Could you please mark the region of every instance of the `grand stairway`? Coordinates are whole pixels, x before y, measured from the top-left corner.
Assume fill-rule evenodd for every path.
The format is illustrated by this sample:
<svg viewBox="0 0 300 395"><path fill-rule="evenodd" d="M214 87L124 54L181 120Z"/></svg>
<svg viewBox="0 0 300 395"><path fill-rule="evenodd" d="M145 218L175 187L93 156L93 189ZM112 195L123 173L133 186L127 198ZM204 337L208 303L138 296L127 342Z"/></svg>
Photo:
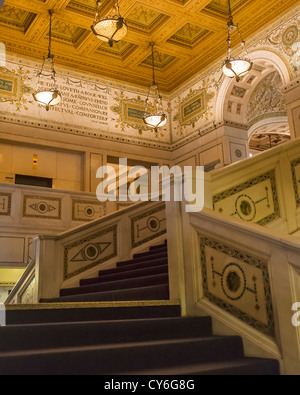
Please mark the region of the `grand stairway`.
<svg viewBox="0 0 300 395"><path fill-rule="evenodd" d="M132 260L118 263L117 268L99 272L99 277L82 280L79 287L71 289L63 289L58 299L44 300L39 305L25 306L8 306L7 317L7 327L0 327L0 375L7 375L247 375L279 375L279 361L266 359L248 358L244 356L242 339L237 336L213 336L212 321L210 317L182 317L179 302L171 302L169 298L167 244L151 247L148 252L135 255Z"/></svg>
<svg viewBox="0 0 300 395"><path fill-rule="evenodd" d="M279 375L279 365L276 360L244 358L242 339L236 336L213 336L211 319L207 317L180 317L180 306L166 301L164 302L141 302L134 305L118 302L81 305L50 305L26 307L22 309L13 308L7 311L8 327L0 327L0 375L6 375Z"/></svg>
<svg viewBox="0 0 300 395"><path fill-rule="evenodd" d="M84 302L143 300L169 300L169 294L168 259L167 244L165 243L160 245L154 246L147 252L135 254L132 260L124 261L117 263L117 268L100 271L97 277L80 281L80 286L75 288L61 289L59 298L42 300L41 303Z"/></svg>

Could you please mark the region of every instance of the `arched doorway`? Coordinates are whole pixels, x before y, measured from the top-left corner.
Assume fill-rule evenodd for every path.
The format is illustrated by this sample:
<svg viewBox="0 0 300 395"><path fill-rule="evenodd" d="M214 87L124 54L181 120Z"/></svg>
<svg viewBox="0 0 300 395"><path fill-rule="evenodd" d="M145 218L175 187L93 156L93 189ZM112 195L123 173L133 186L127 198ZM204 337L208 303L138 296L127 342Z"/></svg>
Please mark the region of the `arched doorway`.
<svg viewBox="0 0 300 395"><path fill-rule="evenodd" d="M290 140L290 134L284 94L282 89L290 80L290 73L288 67L282 59L276 54L270 51L257 51L250 54L250 57L254 64L253 69L237 83L236 80L225 79L220 89L217 102L216 114L216 118L219 122L224 121L236 125L241 125L241 130L248 130L248 141L241 139L240 143L245 145L247 156L252 156L284 143ZM237 132L236 140L239 138Z"/></svg>
<svg viewBox="0 0 300 395"><path fill-rule="evenodd" d="M268 119L268 122L262 122L261 125L255 124L253 128L250 128L255 131L253 132L250 131L249 144L249 153L250 157L254 156L273 148L283 144L291 140L289 125L287 120L272 119Z"/></svg>

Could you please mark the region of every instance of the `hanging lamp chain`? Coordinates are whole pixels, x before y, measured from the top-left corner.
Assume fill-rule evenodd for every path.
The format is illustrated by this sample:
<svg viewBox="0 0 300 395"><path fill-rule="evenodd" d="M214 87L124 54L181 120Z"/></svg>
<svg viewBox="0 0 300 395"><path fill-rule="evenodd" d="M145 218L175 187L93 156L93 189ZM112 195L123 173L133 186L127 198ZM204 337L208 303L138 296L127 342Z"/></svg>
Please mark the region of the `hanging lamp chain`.
<svg viewBox="0 0 300 395"><path fill-rule="evenodd" d="M233 20L233 16L232 12L231 1L229 0L228 1L229 17L229 23L230 25L234 25Z"/></svg>
<svg viewBox="0 0 300 395"><path fill-rule="evenodd" d="M160 94L158 86L156 82L155 73L155 64L154 47L154 43L150 43L150 45L152 49L152 69L153 73L152 78L153 79L152 86L150 86L148 94L146 101L146 105L145 112L147 113L150 106L150 101L151 91L154 90L155 97L154 99L154 103L155 111L160 112L158 113L163 112L163 107L162 98Z"/></svg>
<svg viewBox="0 0 300 395"><path fill-rule="evenodd" d="M97 9L96 10L95 20L94 22L96 23L99 17L100 12L100 8L102 4L103 3L99 0L97 1L96 2Z"/></svg>
<svg viewBox="0 0 300 395"><path fill-rule="evenodd" d="M48 57L49 59L52 58L51 50L52 44L52 19L53 11L51 10L49 10L50 19L49 34L49 40L48 53Z"/></svg>
<svg viewBox="0 0 300 395"><path fill-rule="evenodd" d="M155 66L154 51L154 43L149 44L151 45L152 49L152 62L153 78L153 86L156 86L155 75Z"/></svg>
<svg viewBox="0 0 300 395"><path fill-rule="evenodd" d="M96 2L97 10L96 8L95 22L97 22L99 18L100 14L100 10L102 5L102 1L101 0L97 0ZM120 9L118 0L116 0L115 5L114 4L113 9L118 16L120 17Z"/></svg>
<svg viewBox="0 0 300 395"><path fill-rule="evenodd" d="M48 55L48 59L51 60L51 67L52 73L51 77L53 80L55 85L56 83L56 73L54 67L54 54L53 56L51 52L52 46L52 24L53 10L49 10L50 21L49 32L49 40Z"/></svg>
<svg viewBox="0 0 300 395"><path fill-rule="evenodd" d="M245 47L246 43L242 36L240 29L238 24L235 25L233 19L233 14L230 0L228 0L229 19L228 22L228 41L227 39L228 47L228 56L230 56L232 50L231 47L232 42L231 38L231 34L233 30L237 30L238 34L240 38L241 44L247 55L248 53Z"/></svg>
<svg viewBox="0 0 300 395"><path fill-rule="evenodd" d="M49 28L49 35L48 54L48 58L44 57L43 60L42 66L40 71L38 74L38 88L40 85L41 76L51 76L51 78L54 82L54 86L56 87L56 72L54 68L54 56L51 51L52 45L52 19L53 11L49 10L50 21ZM45 66L46 60L50 61L51 65L51 74L46 74L44 70Z"/></svg>
<svg viewBox="0 0 300 395"><path fill-rule="evenodd" d="M116 12L118 15L119 17L120 15L120 9L118 0L116 0L115 6L114 7L116 11Z"/></svg>
<svg viewBox="0 0 300 395"><path fill-rule="evenodd" d="M231 53L231 33L234 28L234 25L232 11L231 4L230 0L228 0L228 5L229 17L227 25L228 29L228 37L227 41L228 47L227 53L228 51L228 57L230 57Z"/></svg>

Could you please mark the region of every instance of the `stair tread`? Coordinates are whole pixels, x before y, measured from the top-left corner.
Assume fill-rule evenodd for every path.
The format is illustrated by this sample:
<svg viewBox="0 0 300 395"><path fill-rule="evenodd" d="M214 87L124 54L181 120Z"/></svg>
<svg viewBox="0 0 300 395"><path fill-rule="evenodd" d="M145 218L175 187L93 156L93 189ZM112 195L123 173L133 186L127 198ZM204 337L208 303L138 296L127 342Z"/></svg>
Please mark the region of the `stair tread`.
<svg viewBox="0 0 300 395"><path fill-rule="evenodd" d="M163 369L155 369L130 372L131 375L148 375L152 376L163 375L167 376L172 375L189 375L212 374L218 375L222 374L222 370L226 374L230 373L235 375L238 371L242 370L241 374L247 374L244 369L247 368L253 368L254 371L248 373L257 375L261 370L262 366L267 365L271 372L273 369L273 374L280 374L280 369L278 361L270 359L260 358L243 357L233 360L204 363L181 366ZM119 375L126 375L128 372L120 372Z"/></svg>
<svg viewBox="0 0 300 395"><path fill-rule="evenodd" d="M0 349L2 352L10 350L19 350L45 348L53 348L61 346L73 346L97 344L106 344L113 341L118 344L125 342L133 342L174 339L179 339L197 336L197 337L212 336L212 325L210 317L191 317L187 318L173 317L172 318L116 320L82 322L38 324L28 325L19 325L0 328ZM85 336L81 336L84 331Z"/></svg>
<svg viewBox="0 0 300 395"><path fill-rule="evenodd" d="M115 279L119 279L123 278L126 279L130 278L141 277L146 274L148 273L159 272L164 272L162 271L168 272L168 264L162 264L164 265L159 265L150 267L133 269L131 270L120 272L116 271L116 273L110 274L104 276L100 276L92 278L86 279L81 280L80 283L81 286L85 285L89 285L98 283L107 282L110 280L112 281ZM153 273L156 274L158 273Z"/></svg>
<svg viewBox="0 0 300 395"><path fill-rule="evenodd" d="M38 305L22 306L19 310L17 305L11 306L14 310L8 309L6 313L7 325L11 326L14 325L48 323L54 322L55 323L79 321L79 322L108 320L112 321L120 319L131 319L138 318L142 319L146 318L177 317L181 317L181 309L178 302L167 300L142 300L138 301L117 301L83 302L43 303Z"/></svg>
<svg viewBox="0 0 300 395"><path fill-rule="evenodd" d="M98 271L98 276L104 276L112 274L117 273L125 272L137 269L152 267L161 265L166 264L168 264L168 260L166 255L165 257L153 260L148 261L144 261L131 263L127 263L126 265L110 269L102 270Z"/></svg>
<svg viewBox="0 0 300 395"><path fill-rule="evenodd" d="M156 255L162 253L167 253L168 251L167 246L164 246L160 248L152 249L150 247L150 250L143 252L134 254L133 256L134 260L136 257L137 259L140 258L147 257L147 256L151 257L152 255Z"/></svg>
<svg viewBox="0 0 300 395"><path fill-rule="evenodd" d="M109 320L93 321L89 321L55 322L46 323L28 324L19 324L11 326L0 327L0 334L1 332L0 341L2 335L1 331L7 331L18 330L24 328L41 328L51 326L55 327L66 326L75 326L90 325L94 326L109 325L114 325L132 323L142 324L153 323L164 323L168 324L173 323L183 323L181 322L190 323L194 322L204 323L211 322L211 317L207 316L191 317L184 317L179 316L175 317L169 317L151 318L123 319Z"/></svg>
<svg viewBox="0 0 300 395"><path fill-rule="evenodd" d="M243 355L242 339L238 336L224 337L215 337L201 338L197 337L186 339L116 344L69 347L11 352L0 353L0 368L1 374L46 374L50 375L65 374L79 375L84 374L115 374L125 370L132 371L175 366L179 364L190 364L208 361L240 359Z"/></svg>
<svg viewBox="0 0 300 395"><path fill-rule="evenodd" d="M173 345L192 344L196 343L205 344L208 342L212 343L216 343L221 341L228 342L235 340L240 341L240 336L210 336L208 337L194 337L186 339L173 339L136 342L119 343L103 344L95 344L87 346L63 347L55 348L51 349L47 348L43 349L6 352L0 352L0 359L18 356L24 356L54 354L68 354L84 352L86 351L95 352L103 350L124 349L140 348L141 349L148 347L165 345L163 346Z"/></svg>
<svg viewBox="0 0 300 395"><path fill-rule="evenodd" d="M140 277L129 279L118 280L102 283L83 286L74 288L62 289L61 292L61 296L75 295L91 293L100 292L113 291L126 290L124 289L136 288L153 285L158 285L168 283L169 278L168 273L163 274L158 274L144 277Z"/></svg>
<svg viewBox="0 0 300 395"><path fill-rule="evenodd" d="M117 262L117 267L121 267L128 264L134 263L147 262L151 262L151 261L163 258L167 258L168 256L167 250L163 252L155 253L148 255L137 257L133 257L132 259L126 260L121 261Z"/></svg>
<svg viewBox="0 0 300 395"><path fill-rule="evenodd" d="M111 291L99 292L87 294L64 296L58 298L48 299L42 299L40 303L52 303L68 301L73 302L79 302L108 301L121 301L156 300L165 300L169 299L169 285L164 283L163 285L159 285L121 290L116 291L116 290Z"/></svg>

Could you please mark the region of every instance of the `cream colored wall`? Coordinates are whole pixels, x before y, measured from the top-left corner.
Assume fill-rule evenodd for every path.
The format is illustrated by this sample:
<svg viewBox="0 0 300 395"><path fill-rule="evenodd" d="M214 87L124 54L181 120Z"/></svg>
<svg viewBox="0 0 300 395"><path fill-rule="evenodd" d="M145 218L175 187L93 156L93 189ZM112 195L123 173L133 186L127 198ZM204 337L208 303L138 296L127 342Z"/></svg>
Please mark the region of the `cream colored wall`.
<svg viewBox="0 0 300 395"><path fill-rule="evenodd" d="M16 283L23 274L25 270L24 268L0 268L0 303L4 303L8 296L10 291L11 291Z"/></svg>
<svg viewBox="0 0 300 395"><path fill-rule="evenodd" d="M284 91L287 105L287 109L288 113L290 129L292 138L300 138L300 82L298 77L285 87Z"/></svg>
<svg viewBox="0 0 300 395"><path fill-rule="evenodd" d="M180 147L173 152L172 163L181 166L202 166L207 167L211 170L210 165L214 164L219 168L241 160L245 159L249 156L248 141L248 137L246 129L239 128L227 121L226 123L219 125L213 130L208 133L189 143Z"/></svg>
<svg viewBox="0 0 300 395"><path fill-rule="evenodd" d="M15 169L26 175L36 175L40 177L47 177L51 174L55 180L53 188L65 190L89 192L95 192L99 182L96 178L97 169L101 166L107 164L107 156L121 157L143 162L156 163L160 165L171 163L172 157L170 150L115 141L103 140L82 135L75 135L54 130L50 131L39 127L26 125L22 122L18 125L7 122L0 122L0 161L0 183L14 183L13 179L5 179L5 177L13 177ZM37 172L32 169L33 154L40 154ZM21 152L23 160L19 159L18 155L13 152ZM81 160L82 169L79 178L79 164ZM16 165L13 161L17 161Z"/></svg>
<svg viewBox="0 0 300 395"><path fill-rule="evenodd" d="M14 184L15 176L17 174L29 176L41 177L53 179L53 189L63 189L73 191L81 191L83 188L83 156L81 153L65 152L38 147L0 143L0 182L5 183ZM39 162L36 167L33 164L33 159L36 154Z"/></svg>

